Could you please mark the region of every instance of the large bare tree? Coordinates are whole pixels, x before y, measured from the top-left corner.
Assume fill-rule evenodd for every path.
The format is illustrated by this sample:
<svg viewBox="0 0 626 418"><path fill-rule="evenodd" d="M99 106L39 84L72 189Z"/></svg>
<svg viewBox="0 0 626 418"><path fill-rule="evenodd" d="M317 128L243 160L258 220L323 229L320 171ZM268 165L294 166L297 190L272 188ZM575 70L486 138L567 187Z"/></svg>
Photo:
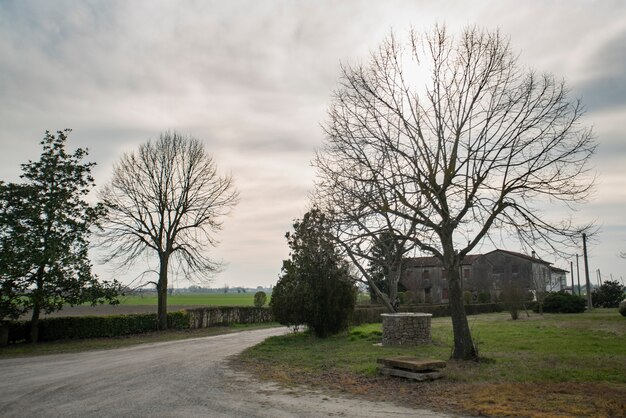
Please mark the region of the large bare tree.
<svg viewBox="0 0 626 418"><path fill-rule="evenodd" d="M592 186L588 163L596 147L591 131L580 123L583 110L579 101L570 98L565 84L549 74L539 74L521 67L506 38L499 33L469 27L455 38L440 26L423 35L412 32L405 43L400 43L392 33L364 64L344 66L325 124L326 141L313 163L317 170L316 203L334 218L337 239L362 273L368 246L372 246L376 235L386 228L413 243L420 252L432 254L440 260L447 272L454 337L453 359L473 359L477 357L463 305L460 263L471 250L495 233L507 232L532 248L541 244L554 248L578 236L583 227L576 226L568 219L556 221L542 213L552 201L568 206L586 200Z"/></svg>
<svg viewBox="0 0 626 418"><path fill-rule="evenodd" d="M103 227L102 243L108 251L106 261L116 260L121 266L129 266L140 260L145 253L158 259L159 266L158 279L155 283L158 295L158 322L160 330L167 328L167 298L168 274L174 264L187 278L198 277L206 279L219 268L219 264L209 258L207 252L209 247L216 245L215 233L221 229L220 218L228 214L236 203L238 196L231 177L218 175L216 165L199 140L174 133L167 132L160 135L159 139L140 146L137 152L125 154L114 167L112 180L100 191L100 199L108 210Z"/></svg>

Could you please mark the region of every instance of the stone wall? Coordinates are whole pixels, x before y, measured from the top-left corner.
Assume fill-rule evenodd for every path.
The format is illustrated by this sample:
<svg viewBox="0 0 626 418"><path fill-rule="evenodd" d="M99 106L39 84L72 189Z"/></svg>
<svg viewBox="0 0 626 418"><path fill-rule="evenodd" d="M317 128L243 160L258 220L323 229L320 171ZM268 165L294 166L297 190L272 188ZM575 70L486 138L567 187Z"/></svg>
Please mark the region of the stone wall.
<svg viewBox="0 0 626 418"><path fill-rule="evenodd" d="M391 313L382 314L383 334L381 343L385 346L407 346L431 343L431 320L432 314L422 313L409 313L404 312L389 314Z"/></svg>
<svg viewBox="0 0 626 418"><path fill-rule="evenodd" d="M271 309L267 307L205 307L203 308L187 309L185 310L189 317L189 327L193 329L200 328L205 328L218 325L243 324L262 323L266 323L274 321Z"/></svg>

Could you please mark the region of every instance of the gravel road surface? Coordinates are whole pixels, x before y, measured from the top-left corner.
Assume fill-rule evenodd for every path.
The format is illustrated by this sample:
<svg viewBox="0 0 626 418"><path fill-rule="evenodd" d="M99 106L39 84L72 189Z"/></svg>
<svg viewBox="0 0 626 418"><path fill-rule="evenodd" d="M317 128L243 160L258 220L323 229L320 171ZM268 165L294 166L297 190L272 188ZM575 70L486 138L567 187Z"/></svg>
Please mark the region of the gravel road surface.
<svg viewBox="0 0 626 418"><path fill-rule="evenodd" d="M328 416L351 417L421 417L436 418L449 416L424 410L407 409L389 404L342 397L304 389L285 389L270 383L259 382L248 375L228 368L226 359L270 336L285 333L286 329L274 328L171 342L149 344L111 350L0 360L0 416L5 417L311 417Z"/></svg>

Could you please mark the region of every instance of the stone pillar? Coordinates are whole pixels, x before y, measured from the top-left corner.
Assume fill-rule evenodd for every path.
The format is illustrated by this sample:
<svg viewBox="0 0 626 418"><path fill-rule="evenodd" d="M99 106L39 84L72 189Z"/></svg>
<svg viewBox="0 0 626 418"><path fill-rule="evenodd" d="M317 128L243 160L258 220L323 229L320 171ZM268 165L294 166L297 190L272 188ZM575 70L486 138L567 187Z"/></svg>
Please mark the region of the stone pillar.
<svg viewBox="0 0 626 418"><path fill-rule="evenodd" d="M431 320L432 314L422 313L386 313L381 315L383 331L382 342L383 346L410 346L431 343Z"/></svg>

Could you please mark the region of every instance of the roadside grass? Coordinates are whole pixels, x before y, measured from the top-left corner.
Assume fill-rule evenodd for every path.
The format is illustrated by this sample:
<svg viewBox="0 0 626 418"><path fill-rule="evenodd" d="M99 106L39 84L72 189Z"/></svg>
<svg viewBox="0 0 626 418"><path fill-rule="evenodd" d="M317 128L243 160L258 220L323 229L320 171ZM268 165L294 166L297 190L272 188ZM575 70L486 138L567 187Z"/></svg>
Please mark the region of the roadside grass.
<svg viewBox="0 0 626 418"><path fill-rule="evenodd" d="M265 323L261 324L235 324L230 326L195 329L172 330L160 331L117 337L52 341L48 342L40 342L35 344L25 343L14 344L4 347L0 347L0 359L56 354L71 353L94 350L105 350L126 347L143 344L172 341L226 334L248 330L276 327L281 325L275 323Z"/></svg>
<svg viewBox="0 0 626 418"><path fill-rule="evenodd" d="M173 305L190 306L194 305L203 306L254 306L254 293L249 292L247 293L189 293L168 295L167 301L168 305ZM119 299L121 305L157 305L157 298L156 294L147 294L143 295L133 295L123 296ZM269 294L266 306L269 304Z"/></svg>
<svg viewBox="0 0 626 418"><path fill-rule="evenodd" d="M401 355L446 360L450 358L453 341L450 318L433 318L432 323L433 344L411 348L384 347L375 345L381 338L381 324L368 324L353 328L346 333L322 340L305 333L270 338L260 345L244 351L236 363L258 375L289 385L306 384L381 399L393 399L403 404L464 413L494 416L624 416L626 409L626 320L618 314L616 309L598 309L586 314L534 314L513 322L506 313L471 316L469 320L482 360L478 362L448 361L445 380L429 383L415 383L401 379L380 377L376 373L376 358Z"/></svg>

